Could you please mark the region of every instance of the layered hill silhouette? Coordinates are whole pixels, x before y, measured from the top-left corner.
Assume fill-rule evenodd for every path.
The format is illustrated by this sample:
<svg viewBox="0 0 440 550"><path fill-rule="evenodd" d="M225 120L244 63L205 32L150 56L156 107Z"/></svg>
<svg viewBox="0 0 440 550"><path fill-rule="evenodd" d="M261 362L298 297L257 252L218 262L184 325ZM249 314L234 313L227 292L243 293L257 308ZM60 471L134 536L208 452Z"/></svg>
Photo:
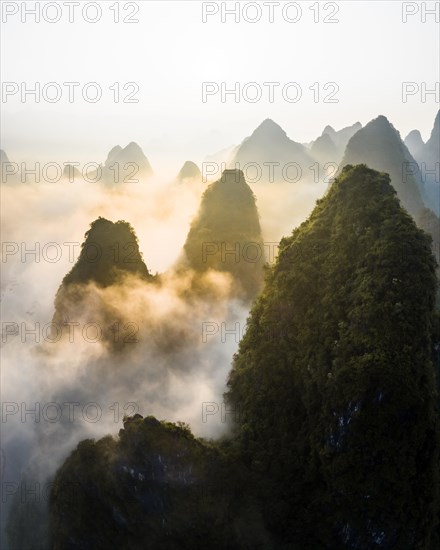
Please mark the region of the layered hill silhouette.
<svg viewBox="0 0 440 550"><path fill-rule="evenodd" d="M177 176L177 181L183 181L186 179L201 179L201 172L198 166L194 162L190 161L186 161L179 172Z"/></svg>
<svg viewBox="0 0 440 550"><path fill-rule="evenodd" d="M208 186L203 195L198 213L192 223L184 247L184 255L180 265L191 268L197 273L202 274L210 270L214 270L231 274L234 281L233 294L251 299L258 291L262 283L265 256L258 213L254 195L241 170L228 170L224 171L221 178Z"/></svg>
<svg viewBox="0 0 440 550"><path fill-rule="evenodd" d="M134 277L142 281L150 282L154 280L143 260L139 248L137 238L132 227L125 221L112 222L100 217L91 224L90 228L86 233L79 257L72 269L63 279L55 298L55 310L53 321L59 331L67 322L97 322L104 332L104 339L111 341L110 326L122 319L117 307L102 301L96 289L103 289L115 285L123 284L127 277Z"/></svg>
<svg viewBox="0 0 440 550"><path fill-rule="evenodd" d="M432 164L439 162L440 140L440 111L438 111L435 119L433 128L429 139L426 143L424 150L424 157L427 162Z"/></svg>
<svg viewBox="0 0 440 550"><path fill-rule="evenodd" d="M341 160L345 151L346 146L353 135L362 128L361 122L357 122L352 125L345 127L338 131L334 130L332 126L328 125L324 128L322 134L312 145L312 155L320 162L332 162L339 163Z"/></svg>
<svg viewBox="0 0 440 550"><path fill-rule="evenodd" d="M135 183L144 181L153 175L153 171L149 161L142 149L136 142L130 142L124 149L119 144L111 149L104 164L100 166L100 173L97 171L91 172L88 176L90 180L94 180L101 181L107 184Z"/></svg>
<svg viewBox="0 0 440 550"><path fill-rule="evenodd" d="M328 133L324 133L316 139L313 143L310 150L311 154L316 161L323 165L327 163L339 163L341 155L337 147Z"/></svg>
<svg viewBox="0 0 440 550"><path fill-rule="evenodd" d="M283 174L283 168L290 163L297 163L304 172L313 164L313 160L305 147L301 144L291 140L280 126L271 119L266 119L255 129L251 136L247 137L236 149L229 163L229 169L237 168L245 171L245 175L249 172L257 183L282 182L288 180ZM271 168L267 163L279 163ZM252 169L252 165L258 166ZM293 175L289 178L294 179Z"/></svg>
<svg viewBox="0 0 440 550"><path fill-rule="evenodd" d="M416 162L401 139L399 134L396 130L384 116L379 116L356 133L349 141L341 165L364 163L372 168L389 173L393 185L402 204L411 215L416 216L424 206L421 193L422 185L419 173L411 174L416 167Z"/></svg>
<svg viewBox="0 0 440 550"><path fill-rule="evenodd" d="M433 164L439 162L440 138L440 111L438 111L434 121L433 128L431 132L430 137L426 143L424 143L419 130L412 130L405 139L405 144L415 159L419 162L425 162Z"/></svg>
<svg viewBox="0 0 440 550"><path fill-rule="evenodd" d="M119 183L128 182L132 180L138 180L150 177L153 173L150 163L139 145L135 142L131 142L124 148L116 145L109 153L104 165L103 171L104 175L104 179L112 183ZM118 171L115 171L115 164Z"/></svg>
<svg viewBox="0 0 440 550"><path fill-rule="evenodd" d="M380 116L370 122L353 136L347 146L342 165L364 163L375 169L386 172L390 175L392 184L402 205L414 218L421 228L428 232L431 236L433 241L433 249L438 262L440 260L439 250L440 234L439 218L435 215L434 209L430 207L431 213L427 212L424 199L425 187L418 164L401 139L399 134L384 116Z"/></svg>
<svg viewBox="0 0 440 550"><path fill-rule="evenodd" d="M440 214L440 111L438 111L430 137L425 145L418 130L412 130L405 139L405 142L418 164L420 174L423 182L425 205L432 210L439 216Z"/></svg>
<svg viewBox="0 0 440 550"><path fill-rule="evenodd" d="M419 130L413 130L405 137L404 142L411 154L419 162L423 156L423 152L425 147L425 144L423 140Z"/></svg>

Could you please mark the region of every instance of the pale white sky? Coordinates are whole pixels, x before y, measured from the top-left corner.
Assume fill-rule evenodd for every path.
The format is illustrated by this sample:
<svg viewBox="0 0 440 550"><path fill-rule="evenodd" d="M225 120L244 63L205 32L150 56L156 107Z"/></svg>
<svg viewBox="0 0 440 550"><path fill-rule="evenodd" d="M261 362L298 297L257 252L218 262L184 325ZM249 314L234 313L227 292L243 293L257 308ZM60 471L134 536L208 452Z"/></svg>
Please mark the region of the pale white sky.
<svg viewBox="0 0 440 550"><path fill-rule="evenodd" d="M425 141L429 136L438 107L434 95L412 95L405 104L401 98L402 82L412 82L432 88L439 79L439 28L432 14L422 21L422 3L393 1L368 1L310 2L292 2L286 17L299 19L291 24L283 18L282 9L288 2L274 2L274 23L269 22L268 2L260 2L261 20L255 23L246 22L256 14L255 2L240 1L240 22L228 15L226 22L221 21L222 4L231 9L235 2L210 2L210 9L219 11L202 22L202 1L163 1L118 2L121 18L129 16L133 5L137 5L139 24L114 23L115 1L99 2L103 15L97 23L87 23L81 14L85 2L75 9L75 22L68 23L68 7L62 6L60 22L48 23L43 16L54 18L56 12L45 6L49 2L25 2L31 8L35 3L42 16L38 24L31 15L23 23L21 2L2 2L18 9L2 26L2 81L32 84L54 82L62 86L63 94L58 103L36 102L30 97L22 104L19 93L1 103L2 114L1 143L11 159L19 161L25 158L48 160L69 159L102 161L112 146L136 141L141 145L156 171L168 168L172 173L186 158L200 162L206 155L241 141L265 118L270 117L280 124L292 139L302 142L310 141L319 135L326 123L338 128L360 121L363 125L379 114L387 116L404 137L412 129L419 128ZM202 83L207 81L232 85L237 81L242 89L248 82L258 82L263 92L262 100L252 103L241 99L237 104L230 95L223 104L218 93L202 103ZM137 82L139 103L115 103L110 86L115 83ZM81 89L87 82L98 82L104 97L92 105L82 100ZM288 82L298 82L302 91L302 98L294 104L284 100L280 89ZM335 82L340 90L334 95L339 103L323 103L322 98L334 89L322 89L327 82ZM66 81L80 82L73 104L68 102ZM272 104L264 82L279 82ZM317 82L321 92L320 101L315 104L310 86ZM417 12L402 23L402 9ZM338 19L339 23L323 23L323 17ZM95 13L92 6L86 13L92 19ZM436 2L423 2L430 9Z"/></svg>

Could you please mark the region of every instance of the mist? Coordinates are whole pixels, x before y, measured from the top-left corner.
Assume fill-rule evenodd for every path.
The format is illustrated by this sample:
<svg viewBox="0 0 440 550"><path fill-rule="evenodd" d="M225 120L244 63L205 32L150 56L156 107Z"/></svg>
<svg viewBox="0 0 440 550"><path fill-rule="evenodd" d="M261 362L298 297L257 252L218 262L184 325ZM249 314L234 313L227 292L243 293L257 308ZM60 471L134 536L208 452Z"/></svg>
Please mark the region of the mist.
<svg viewBox="0 0 440 550"><path fill-rule="evenodd" d="M231 296L234 282L228 273L209 271L204 275L204 284L211 290L210 298L194 295L188 300L195 274L189 268L184 272L176 269L191 221L197 213L202 193L208 184L200 179L178 182L154 177L138 183L110 186L100 183L76 182L8 184L2 186L3 211L2 350L2 393L3 407L2 448L4 459L3 479L11 484L10 493L25 479L30 483L45 484L80 440L118 434L124 415L138 414L188 423L196 437L217 438L225 434L238 411L226 411L223 406L223 394L232 359L244 330L250 304ZM99 288L91 282L85 290L86 296L78 305L68 332L54 342L48 329L54 315L54 298L62 280L77 260L82 242L91 222L101 216L113 221L126 220L132 225L138 238L141 254L151 274L160 273L160 284L148 284L133 276L107 288ZM304 219L325 186L310 182L258 185L254 188L269 262L274 260L279 239ZM109 311L117 311L118 332L113 335L123 347L118 352L98 335L100 328L114 322ZM13 496L9 494L4 496L6 510ZM102 303L109 307L103 314Z"/></svg>

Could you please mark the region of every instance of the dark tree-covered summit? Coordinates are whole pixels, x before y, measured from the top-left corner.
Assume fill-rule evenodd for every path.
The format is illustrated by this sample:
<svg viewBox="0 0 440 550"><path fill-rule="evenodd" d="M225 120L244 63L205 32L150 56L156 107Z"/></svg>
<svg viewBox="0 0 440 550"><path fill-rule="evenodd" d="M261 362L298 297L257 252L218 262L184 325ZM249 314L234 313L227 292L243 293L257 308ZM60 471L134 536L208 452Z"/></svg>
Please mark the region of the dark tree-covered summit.
<svg viewBox="0 0 440 550"><path fill-rule="evenodd" d="M220 449L196 439L184 423L174 424L138 415L126 419L117 439L108 436L96 442L92 440L82 441L59 470L54 481L50 502L51 546L54 550L107 550L114 547L123 550L189 550L208 548L213 550L271 548L255 504L247 496L249 483L240 466Z"/></svg>
<svg viewBox="0 0 440 550"><path fill-rule="evenodd" d="M55 310L53 321L59 332L67 322L97 323L102 330L106 341L118 343L112 335L111 326L123 320L124 316L119 310L119 305L124 305L118 289L113 300L108 301L101 298L99 290L124 284L127 277L133 277L141 281L150 282L154 280L143 260L138 245L138 240L131 225L124 221L113 222L101 217L91 224L90 228L86 233L79 257L72 269L63 279L55 298Z"/></svg>
<svg viewBox="0 0 440 550"><path fill-rule="evenodd" d="M234 279L234 294L250 298L256 295L262 283L265 257L258 212L253 192L247 183L241 170L225 170L220 179L209 185L203 195L198 214L192 223L184 246L185 264L199 273L203 273L210 269L231 274Z"/></svg>
<svg viewBox="0 0 440 550"><path fill-rule="evenodd" d="M261 497L265 507L263 514L282 548L347 549L368 550L376 548L406 550L439 548L434 535L438 506L438 423L434 374L431 351L436 286L435 265L428 238L400 206L388 176L361 165L345 167L324 199L320 200L308 220L280 243L280 254L274 267L269 271L265 287L254 305L229 378L227 400L231 406L240 406L240 420L234 436L248 466L261 475Z"/></svg>
<svg viewBox="0 0 440 550"><path fill-rule="evenodd" d="M120 280L122 276L130 273L146 279L151 277L139 251L138 240L131 225L124 221L113 222L100 217L90 224L90 228L85 234L85 240L81 247L81 252L77 261L73 268L63 279L63 285L93 282L104 287L114 284Z"/></svg>

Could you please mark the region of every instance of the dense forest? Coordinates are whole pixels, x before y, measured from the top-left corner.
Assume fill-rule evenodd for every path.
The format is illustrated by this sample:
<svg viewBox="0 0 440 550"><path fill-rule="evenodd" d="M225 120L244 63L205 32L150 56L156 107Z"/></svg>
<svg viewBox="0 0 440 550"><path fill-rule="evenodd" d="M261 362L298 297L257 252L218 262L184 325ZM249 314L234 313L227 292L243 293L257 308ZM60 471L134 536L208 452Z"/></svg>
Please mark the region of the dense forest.
<svg viewBox="0 0 440 550"><path fill-rule="evenodd" d="M435 306L437 288L436 265L429 238L401 206L387 174L359 165L347 165L306 221L281 241L278 259L268 270L264 287L254 304L229 376L226 402L241 411L228 436L216 441L196 439L184 423L173 424L139 416L126 418L119 436L81 442L57 473L49 505L52 549L97 548L214 548L335 549L366 550L377 548L406 550L438 548L439 480L439 433L435 362L438 355L438 317ZM219 182L205 193L205 198L221 187ZM246 200L251 202L251 195L243 185Z"/></svg>

